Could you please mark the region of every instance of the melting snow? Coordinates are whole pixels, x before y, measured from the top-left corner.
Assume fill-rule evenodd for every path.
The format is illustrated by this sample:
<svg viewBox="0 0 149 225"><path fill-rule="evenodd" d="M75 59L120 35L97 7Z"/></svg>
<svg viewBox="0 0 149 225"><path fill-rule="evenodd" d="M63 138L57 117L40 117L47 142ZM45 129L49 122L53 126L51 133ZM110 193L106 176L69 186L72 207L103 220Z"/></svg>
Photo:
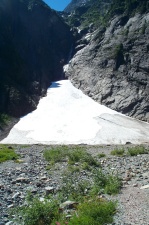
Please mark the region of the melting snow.
<svg viewBox="0 0 149 225"><path fill-rule="evenodd" d="M41 99L36 110L21 118L19 122L14 126L7 137L1 141L1 143L18 144L71 144L124 144L127 142L131 142L137 144L143 143L149 141L149 124L127 117L96 102L74 87L69 80L62 80L57 82L53 82L47 92L47 96Z"/></svg>

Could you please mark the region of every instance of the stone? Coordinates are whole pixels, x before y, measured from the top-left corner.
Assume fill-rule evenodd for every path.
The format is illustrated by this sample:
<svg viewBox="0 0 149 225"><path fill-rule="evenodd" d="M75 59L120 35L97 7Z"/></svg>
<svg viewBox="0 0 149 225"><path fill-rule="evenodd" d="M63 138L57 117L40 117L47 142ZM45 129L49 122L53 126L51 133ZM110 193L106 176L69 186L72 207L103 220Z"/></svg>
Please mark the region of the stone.
<svg viewBox="0 0 149 225"><path fill-rule="evenodd" d="M78 203L74 201L68 201L70 200L66 201L60 205L60 209L71 209L76 208L76 206Z"/></svg>
<svg viewBox="0 0 149 225"><path fill-rule="evenodd" d="M15 193L12 197L12 199L18 198L17 197L21 194L19 192Z"/></svg>
<svg viewBox="0 0 149 225"><path fill-rule="evenodd" d="M14 222L10 221L5 224L6 225L12 225L13 223Z"/></svg>
<svg viewBox="0 0 149 225"><path fill-rule="evenodd" d="M52 193L54 193L54 187L52 187L48 186L50 187L45 187L46 195L48 195Z"/></svg>
<svg viewBox="0 0 149 225"><path fill-rule="evenodd" d="M139 188L141 189L149 189L149 184L146 185L141 187Z"/></svg>
<svg viewBox="0 0 149 225"><path fill-rule="evenodd" d="M20 177L16 179L16 182L28 183L29 181L29 179L24 177Z"/></svg>

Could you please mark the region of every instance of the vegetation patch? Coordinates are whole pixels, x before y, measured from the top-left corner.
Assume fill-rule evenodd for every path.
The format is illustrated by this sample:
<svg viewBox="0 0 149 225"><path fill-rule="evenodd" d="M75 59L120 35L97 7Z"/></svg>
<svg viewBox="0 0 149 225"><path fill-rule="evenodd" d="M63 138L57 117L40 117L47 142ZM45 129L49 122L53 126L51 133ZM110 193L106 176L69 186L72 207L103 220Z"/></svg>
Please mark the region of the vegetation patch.
<svg viewBox="0 0 149 225"><path fill-rule="evenodd" d="M106 154L102 153L100 153L99 155L98 153L98 158L101 158L106 157Z"/></svg>
<svg viewBox="0 0 149 225"><path fill-rule="evenodd" d="M113 202L109 202L97 199L91 199L93 200L86 201L80 204L77 211L77 215L75 214L70 220L68 224L71 225L78 225L76 224L83 225L101 225L114 222L113 221L113 216L116 210L116 204Z"/></svg>
<svg viewBox="0 0 149 225"><path fill-rule="evenodd" d="M0 125L3 126L8 124L10 120L10 116L6 115L8 114L1 113L0 116Z"/></svg>
<svg viewBox="0 0 149 225"><path fill-rule="evenodd" d="M73 165L78 162L82 163L82 164L86 163L89 166L99 166L99 165L98 161L87 152L86 152L84 148L79 146L71 147L70 148L67 146L58 146L60 147L53 148L49 150L45 150L44 155L45 159L51 164L53 164L57 162L67 161L69 163L67 164Z"/></svg>
<svg viewBox="0 0 149 225"><path fill-rule="evenodd" d="M0 145L0 163L1 163L8 160L14 160L18 159L18 156L15 152L13 148L9 148L9 146L5 145Z"/></svg>
<svg viewBox="0 0 149 225"><path fill-rule="evenodd" d="M16 208L12 211L12 214L17 224L24 225L63 225L67 224L72 225L102 225L114 222L113 221L113 217L116 211L116 202L109 201L102 197L101 194L108 194L110 195L118 193L121 187L121 180L118 175L110 172L105 173L101 168L97 167L98 161L85 150L85 147L77 146L57 146L50 149L45 150L44 155L46 159L51 163L50 167L56 170L56 167L59 167L58 171L63 168L64 162L66 167L60 175L60 185L58 190L56 190L47 196L43 195L42 201L38 196L29 195L27 199L23 205ZM70 209L66 202L72 203L71 207ZM103 152L101 157L105 156Z"/></svg>
<svg viewBox="0 0 149 225"><path fill-rule="evenodd" d="M141 154L145 154L149 152L144 148L146 147L143 146L138 146L134 147L128 148L128 155L132 156L136 156Z"/></svg>
<svg viewBox="0 0 149 225"><path fill-rule="evenodd" d="M123 150L125 149L114 149L116 150L112 150L110 154L116 156L123 156L125 151Z"/></svg>
<svg viewBox="0 0 149 225"><path fill-rule="evenodd" d="M51 200L50 202L47 198L42 201L41 202L39 198L33 198L29 199L28 197L26 204L26 205L19 207L15 208L11 213L12 215L15 214L15 220L17 223L18 224L23 225L21 224L28 225L50 225L54 219L58 219L58 206L56 202L57 201Z"/></svg>
<svg viewBox="0 0 149 225"><path fill-rule="evenodd" d="M111 195L113 195L118 194L122 185L122 184L121 180L117 174L116 175L112 173L106 174L100 169L101 170L94 170L94 175L93 173L94 179L94 185L92 189L92 191L95 195L95 193L97 194L101 193L99 194L105 193Z"/></svg>

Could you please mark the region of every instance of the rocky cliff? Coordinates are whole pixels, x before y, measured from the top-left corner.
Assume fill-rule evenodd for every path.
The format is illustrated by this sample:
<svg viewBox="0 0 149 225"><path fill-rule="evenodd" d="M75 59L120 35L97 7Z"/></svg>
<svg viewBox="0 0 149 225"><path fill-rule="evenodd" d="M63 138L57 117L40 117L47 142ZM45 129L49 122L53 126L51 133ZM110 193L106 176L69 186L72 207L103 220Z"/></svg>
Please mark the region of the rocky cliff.
<svg viewBox="0 0 149 225"><path fill-rule="evenodd" d="M147 1L130 1L133 4L124 5L124 2L129 4L129 1L114 0L108 7L106 14L102 16L97 26L92 29L89 28L94 25L89 24L88 28L85 33L80 34L83 29L82 24L76 27L77 33L76 45L74 50L75 54L65 69L66 78L67 76L76 87L80 88L85 93L98 102L127 115L143 120L149 121L149 17ZM80 16L83 17L85 13ZM107 1L102 1L103 3Z"/></svg>
<svg viewBox="0 0 149 225"><path fill-rule="evenodd" d="M19 117L27 113L36 108L39 98L46 93L46 90L52 80L56 80L62 78L62 71L63 66L67 61L72 42L72 36L69 28L57 14L54 10L52 10L41 0L1 0L0 3L0 77L0 113L6 113L13 116Z"/></svg>

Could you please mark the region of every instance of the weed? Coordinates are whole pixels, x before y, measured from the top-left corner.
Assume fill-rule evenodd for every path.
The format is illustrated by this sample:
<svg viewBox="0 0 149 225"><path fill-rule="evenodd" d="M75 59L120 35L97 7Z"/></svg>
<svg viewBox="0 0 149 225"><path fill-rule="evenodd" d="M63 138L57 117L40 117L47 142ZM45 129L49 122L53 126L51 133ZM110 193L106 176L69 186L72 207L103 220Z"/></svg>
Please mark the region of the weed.
<svg viewBox="0 0 149 225"><path fill-rule="evenodd" d="M68 147L66 146L59 146L55 148L53 146L53 148L49 150L45 150L44 152L44 156L46 160L50 162L52 164L57 163L55 162L60 162L65 158L68 151Z"/></svg>
<svg viewBox="0 0 149 225"><path fill-rule="evenodd" d="M107 154L101 153L97 155L99 157L97 158L102 158L106 156L106 155Z"/></svg>
<svg viewBox="0 0 149 225"><path fill-rule="evenodd" d="M61 192L61 197L64 201L64 199L69 199L77 201L82 201L82 200L87 194L87 190L90 190L91 186L91 185L90 181L84 179L82 180L79 179L80 175L78 172L72 174L69 170L68 172L65 172L65 176L63 176Z"/></svg>
<svg viewBox="0 0 149 225"><path fill-rule="evenodd" d="M80 172L80 170L79 166L69 165L68 168L69 171L73 174L73 173Z"/></svg>
<svg viewBox="0 0 149 225"><path fill-rule="evenodd" d="M136 156L140 154L146 154L147 153L147 149L146 151L144 146L135 146L137 147L132 147L128 148L128 155L132 156Z"/></svg>
<svg viewBox="0 0 149 225"><path fill-rule="evenodd" d="M79 205L77 212L77 215L75 215L70 219L69 224L70 225L77 225L75 224L84 225L102 225L113 222L113 216L116 210L116 203L112 202L102 201L98 199L91 199L93 200L86 201Z"/></svg>
<svg viewBox="0 0 149 225"><path fill-rule="evenodd" d="M123 156L125 151L123 150L125 149L114 149L116 150L112 150L110 154L112 155L119 156Z"/></svg>
<svg viewBox="0 0 149 225"><path fill-rule="evenodd" d="M14 209L11 213L11 214L15 214L15 222L16 220L18 225L19 224L24 225L22 224L29 225L49 225L54 219L58 219L59 218L58 211L57 202L52 200L51 201L47 200L45 200L42 202L37 198L28 198L27 203L27 204L18 208Z"/></svg>
<svg viewBox="0 0 149 225"><path fill-rule="evenodd" d="M62 160L67 159L69 164L73 165L74 164L77 162L81 162L82 163L86 162L88 165L93 166L99 166L99 163L88 153L87 153L83 147L77 146L69 148L66 146L60 146L56 148L52 148L51 150L45 150L44 155L45 159L51 163L52 164L56 163L57 162L64 161Z"/></svg>
<svg viewBox="0 0 149 225"><path fill-rule="evenodd" d="M101 192L108 194L117 194L119 192L121 185L121 181L119 177L117 176L119 175L109 174L105 174L101 171L103 170L94 170L94 186L92 190L92 193L96 194L97 193L103 193Z"/></svg>
<svg viewBox="0 0 149 225"><path fill-rule="evenodd" d="M15 152L13 148L12 149L8 149L10 148L6 145L0 145L0 163L1 163L8 160L17 160L18 158L18 156Z"/></svg>

